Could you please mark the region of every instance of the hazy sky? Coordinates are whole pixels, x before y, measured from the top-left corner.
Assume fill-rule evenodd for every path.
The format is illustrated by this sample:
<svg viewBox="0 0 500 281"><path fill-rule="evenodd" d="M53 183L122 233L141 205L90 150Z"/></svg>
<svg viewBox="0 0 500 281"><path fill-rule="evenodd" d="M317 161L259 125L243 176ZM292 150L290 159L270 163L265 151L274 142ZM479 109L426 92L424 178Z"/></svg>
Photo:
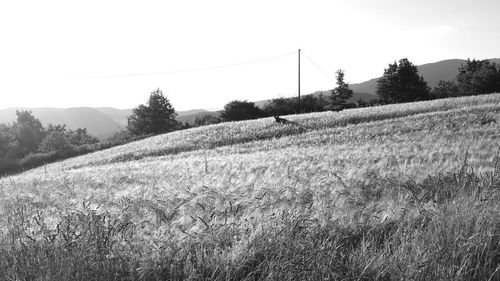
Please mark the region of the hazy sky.
<svg viewBox="0 0 500 281"><path fill-rule="evenodd" d="M150 92L160 87L178 111L197 108L220 109L228 102L235 99L259 100L282 96L287 97L297 95L297 49L301 48L306 56L316 63L321 71L306 58L302 57L302 94L335 88L334 76L337 69L344 69L348 83L356 83L380 76L388 64L407 56L415 65L455 58L487 58L500 57L500 0L430 0L408 1L401 0L329 1L272 1L202 0L156 1L62 0L6 1L0 1L0 107L50 107L105 106L120 108L131 108L146 102Z"/></svg>

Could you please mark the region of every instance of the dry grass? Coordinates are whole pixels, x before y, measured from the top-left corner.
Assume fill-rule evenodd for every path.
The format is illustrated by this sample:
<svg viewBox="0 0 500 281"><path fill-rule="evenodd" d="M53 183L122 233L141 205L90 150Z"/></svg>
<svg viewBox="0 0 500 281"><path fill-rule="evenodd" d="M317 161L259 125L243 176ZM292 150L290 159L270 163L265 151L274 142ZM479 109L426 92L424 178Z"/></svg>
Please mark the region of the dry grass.
<svg viewBox="0 0 500 281"><path fill-rule="evenodd" d="M301 126L283 126L266 119L237 123L228 123L169 134L58 163L0 180L0 280L500 280L500 223L499 219L500 161L498 155L500 140L500 94L330 113L290 116Z"/></svg>

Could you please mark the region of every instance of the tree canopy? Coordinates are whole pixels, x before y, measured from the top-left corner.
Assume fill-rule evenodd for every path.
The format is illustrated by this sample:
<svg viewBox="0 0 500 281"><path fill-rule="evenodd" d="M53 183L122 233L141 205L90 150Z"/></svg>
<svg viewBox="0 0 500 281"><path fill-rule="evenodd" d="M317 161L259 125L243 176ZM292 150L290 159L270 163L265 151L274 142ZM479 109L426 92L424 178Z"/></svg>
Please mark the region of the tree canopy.
<svg viewBox="0 0 500 281"><path fill-rule="evenodd" d="M173 131L179 128L179 123L175 118L177 115L174 108L170 102L164 95L160 89L151 92L147 105L140 105L133 109L133 114L128 119L128 127L129 131L136 135L155 135Z"/></svg>
<svg viewBox="0 0 500 281"><path fill-rule="evenodd" d="M44 130L42 125L40 121L32 115L31 111L16 111L17 120L14 124L14 133L17 140L21 149L21 154L27 154L36 151L39 145L44 137Z"/></svg>
<svg viewBox="0 0 500 281"><path fill-rule="evenodd" d="M16 111L17 120L10 125L0 124L0 176L5 173L19 171L27 168L31 168L61 159L74 156L94 150L98 148L97 143L100 141L87 133L86 129L79 128L75 130L70 130L66 129L65 125L56 125L48 124L47 128L44 128L40 120L33 116L31 111Z"/></svg>
<svg viewBox="0 0 500 281"><path fill-rule="evenodd" d="M382 101L388 103L399 103L426 100L430 98L430 90L422 76L418 75L418 70L416 66L410 62L406 57L397 62L390 64L388 68L384 70L384 74L377 82L377 94Z"/></svg>
<svg viewBox="0 0 500 281"><path fill-rule="evenodd" d="M336 73L337 87L333 89L330 98L330 109L335 110L339 110L353 106L348 105L347 101L352 97L353 91L349 88L349 84L344 81L344 77L345 75L343 70L338 70Z"/></svg>
<svg viewBox="0 0 500 281"><path fill-rule="evenodd" d="M225 121L238 121L251 119L255 119L263 117L264 115L263 111L252 102L235 100L226 104L221 114L221 118Z"/></svg>
<svg viewBox="0 0 500 281"><path fill-rule="evenodd" d="M432 97L435 98L442 98L455 97L460 95L459 88L456 82L454 81L448 81L440 80L437 85L433 88L432 93Z"/></svg>
<svg viewBox="0 0 500 281"><path fill-rule="evenodd" d="M297 106L296 107L297 102L297 98L288 98L281 97L270 100L268 103L265 104L263 110L267 116L280 115L287 115L295 113ZM305 99L302 99L302 103L303 101Z"/></svg>
<svg viewBox="0 0 500 281"><path fill-rule="evenodd" d="M463 65L459 68L459 72L456 79L458 84L460 95L475 95L486 94L496 92L500 92L500 66L498 66L494 63L487 60L472 60L468 59L465 65Z"/></svg>

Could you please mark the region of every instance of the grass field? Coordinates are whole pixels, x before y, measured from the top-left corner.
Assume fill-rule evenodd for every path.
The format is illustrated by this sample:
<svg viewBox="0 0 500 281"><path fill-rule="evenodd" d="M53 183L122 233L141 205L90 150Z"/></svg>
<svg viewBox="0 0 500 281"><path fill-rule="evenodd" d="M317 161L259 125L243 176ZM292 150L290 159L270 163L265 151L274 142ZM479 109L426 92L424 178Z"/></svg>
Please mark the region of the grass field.
<svg viewBox="0 0 500 281"><path fill-rule="evenodd" d="M275 123L272 118L220 124L174 132L55 163L0 180L0 280L500 280L500 93L482 96L439 100L287 117L297 124L284 125Z"/></svg>

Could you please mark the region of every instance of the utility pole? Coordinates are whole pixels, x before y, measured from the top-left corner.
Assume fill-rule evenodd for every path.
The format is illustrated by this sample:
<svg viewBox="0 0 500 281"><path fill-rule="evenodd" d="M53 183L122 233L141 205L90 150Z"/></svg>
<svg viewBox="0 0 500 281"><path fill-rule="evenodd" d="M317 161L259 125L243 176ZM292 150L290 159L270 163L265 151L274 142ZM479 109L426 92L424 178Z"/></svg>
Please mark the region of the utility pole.
<svg viewBox="0 0 500 281"><path fill-rule="evenodd" d="M300 75L300 59L301 49L298 49L298 104L299 109L298 111L300 115L301 111L301 89L300 84L301 80Z"/></svg>

